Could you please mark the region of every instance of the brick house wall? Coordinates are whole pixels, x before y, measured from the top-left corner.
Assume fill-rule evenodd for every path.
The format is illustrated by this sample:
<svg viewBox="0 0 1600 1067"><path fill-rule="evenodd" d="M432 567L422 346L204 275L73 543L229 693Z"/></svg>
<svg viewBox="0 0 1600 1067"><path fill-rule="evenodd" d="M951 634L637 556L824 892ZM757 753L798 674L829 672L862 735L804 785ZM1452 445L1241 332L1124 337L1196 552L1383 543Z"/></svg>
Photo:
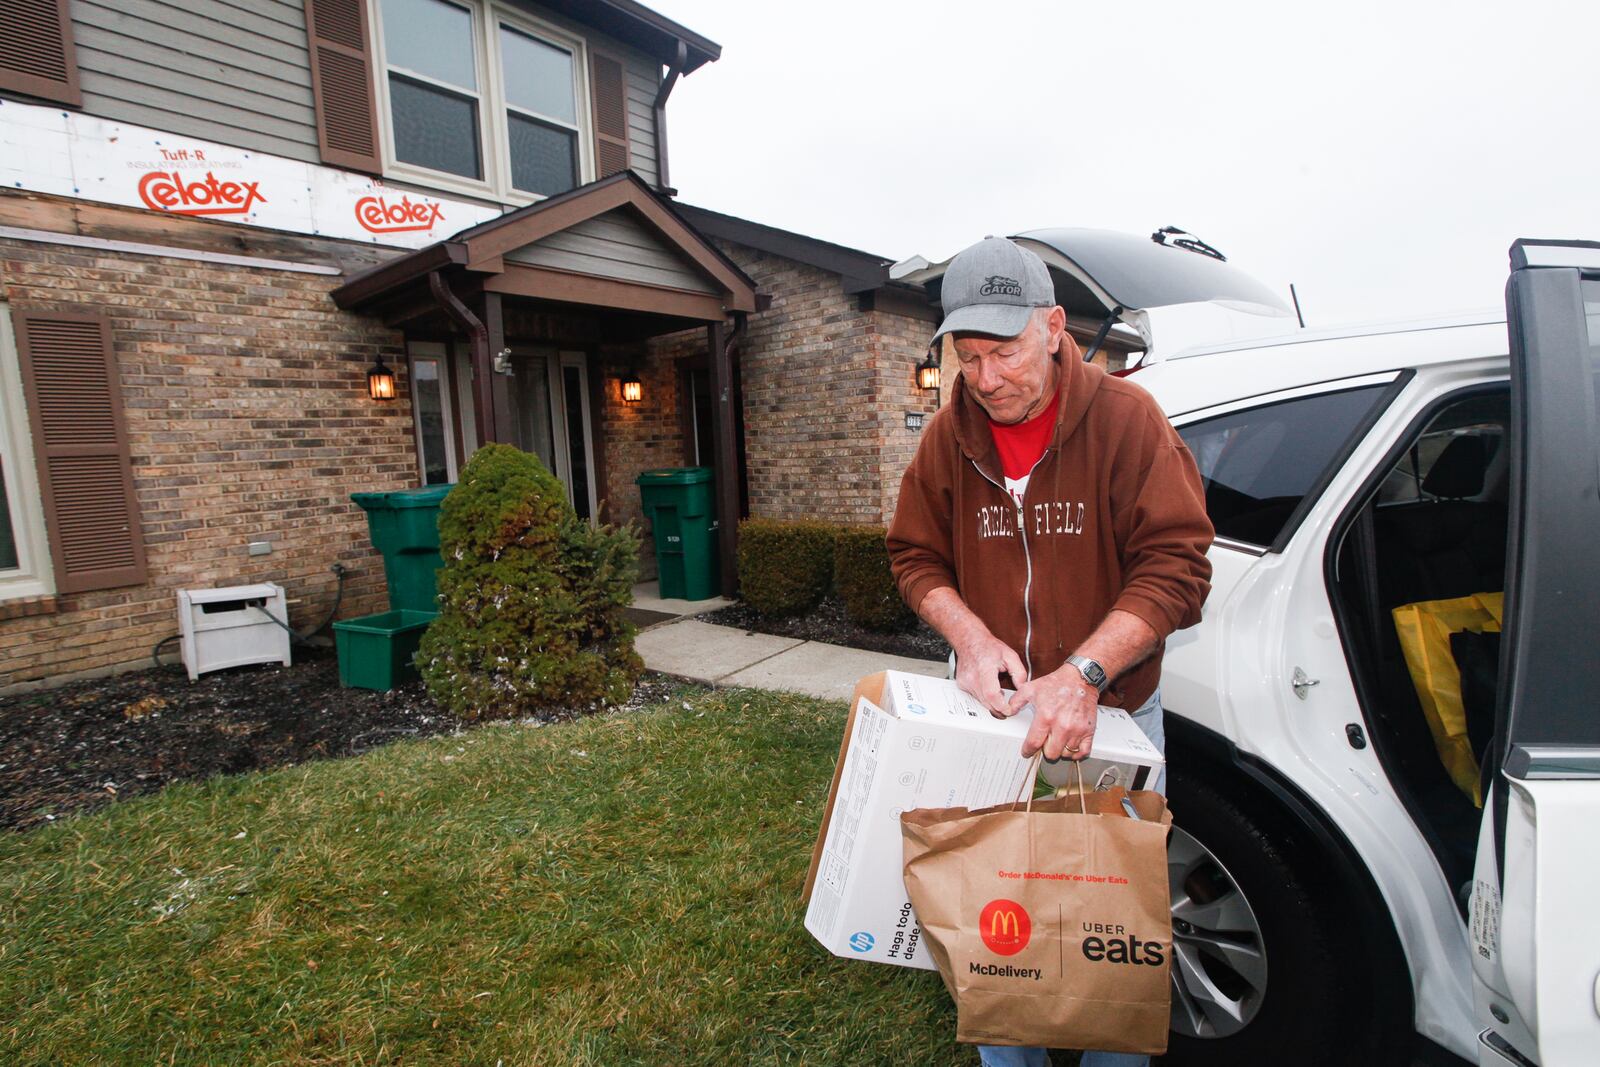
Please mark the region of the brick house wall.
<svg viewBox="0 0 1600 1067"><path fill-rule="evenodd" d="M664 338L658 353L643 344L602 348L593 368L600 378L599 436L604 450L604 486L597 485L602 519L613 524L634 523L639 529L641 574L646 580L657 575L653 547L635 480L643 470L685 466L683 417L676 359L706 351L705 331L689 331ZM621 401L620 380L631 373L640 377L643 399L635 405Z"/></svg>
<svg viewBox="0 0 1600 1067"><path fill-rule="evenodd" d="M884 310L872 311L879 346L879 388L876 396L885 404L881 413L881 522L886 525L892 517L897 501L902 477L921 441L921 432L906 428L905 412L922 413L924 425L938 409L938 394L923 392L914 385L915 366L925 357L936 323Z"/></svg>
<svg viewBox="0 0 1600 1067"><path fill-rule="evenodd" d="M177 589L273 581L287 588L292 626L302 628L327 616L335 595L334 561L349 567L340 617L385 610L382 559L371 549L364 514L348 501L351 491L408 488L417 482L417 462L400 337L376 321L338 311L328 296L341 277L0 239L0 294L13 309L94 310L109 315L150 575L146 585L0 604L0 691L149 663L154 643L177 631ZM380 405L367 396L365 371L380 352L397 372L398 399ZM258 539L273 543L270 556L250 557L245 545Z"/></svg>
<svg viewBox="0 0 1600 1067"><path fill-rule="evenodd" d="M770 308L751 316L736 349L741 381L750 515L881 525L891 516L904 470L921 436L904 424L906 411L932 416L938 398L915 389L914 366L924 355L933 324L912 316L884 310L862 310L859 296L845 293L839 274L717 238L713 242L772 297ZM678 361L708 353L703 329L661 336L636 349L609 351L602 358L607 517L612 521L642 521L635 479L643 469L684 465L687 424ZM637 406L621 403L617 380L630 371L639 375L645 396ZM646 574L654 574L651 546L645 529Z"/></svg>

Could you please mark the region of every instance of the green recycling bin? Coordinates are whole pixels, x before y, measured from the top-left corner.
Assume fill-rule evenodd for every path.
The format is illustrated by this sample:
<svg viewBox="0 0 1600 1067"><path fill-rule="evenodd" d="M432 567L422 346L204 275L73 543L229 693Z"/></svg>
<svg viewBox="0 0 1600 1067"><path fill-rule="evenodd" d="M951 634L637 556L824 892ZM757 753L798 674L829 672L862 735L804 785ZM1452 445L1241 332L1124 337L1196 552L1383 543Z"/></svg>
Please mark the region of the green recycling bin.
<svg viewBox="0 0 1600 1067"><path fill-rule="evenodd" d="M442 565L439 547L438 519L441 502L454 486L449 484L409 490L352 494L351 499L367 513L370 534L374 547L383 555L390 610L437 612L436 572Z"/></svg>
<svg viewBox="0 0 1600 1067"><path fill-rule="evenodd" d="M414 659L423 635L438 613L403 610L392 611L334 622L339 677L341 686L387 691L419 678Z"/></svg>
<svg viewBox="0 0 1600 1067"><path fill-rule="evenodd" d="M660 596L672 599L705 600L719 595L718 524L715 512L713 470L704 466L646 470L635 480L640 489L644 513L651 523L659 572Z"/></svg>

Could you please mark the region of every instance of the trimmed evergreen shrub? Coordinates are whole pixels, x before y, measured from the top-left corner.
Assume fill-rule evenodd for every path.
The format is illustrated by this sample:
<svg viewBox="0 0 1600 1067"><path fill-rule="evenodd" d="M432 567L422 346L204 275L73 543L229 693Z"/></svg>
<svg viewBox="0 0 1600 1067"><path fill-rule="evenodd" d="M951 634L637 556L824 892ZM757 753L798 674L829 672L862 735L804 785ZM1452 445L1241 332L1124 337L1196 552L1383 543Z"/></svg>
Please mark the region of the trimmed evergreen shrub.
<svg viewBox="0 0 1600 1067"><path fill-rule="evenodd" d="M632 530L592 526L575 515L563 486L535 457L508 445L490 444L479 449L462 471L457 486L442 501L439 525L443 565L438 574L441 613L423 637L416 661L430 692L441 705L464 717L498 718L523 716L558 707L584 707L627 700L643 666L633 647L634 627L624 618L637 572L637 545Z"/></svg>
<svg viewBox="0 0 1600 1067"><path fill-rule="evenodd" d="M865 628L882 632L894 632L909 628L915 621L915 616L902 600L891 571L886 546L886 529L882 527L843 526L838 529L834 547L835 569L835 588L850 621Z"/></svg>
<svg viewBox="0 0 1600 1067"><path fill-rule="evenodd" d="M834 567L833 554L836 525L814 521L783 521L767 519L747 519L739 525L738 564L741 596L754 610L767 617L781 617L801 614L814 608L831 589Z"/></svg>

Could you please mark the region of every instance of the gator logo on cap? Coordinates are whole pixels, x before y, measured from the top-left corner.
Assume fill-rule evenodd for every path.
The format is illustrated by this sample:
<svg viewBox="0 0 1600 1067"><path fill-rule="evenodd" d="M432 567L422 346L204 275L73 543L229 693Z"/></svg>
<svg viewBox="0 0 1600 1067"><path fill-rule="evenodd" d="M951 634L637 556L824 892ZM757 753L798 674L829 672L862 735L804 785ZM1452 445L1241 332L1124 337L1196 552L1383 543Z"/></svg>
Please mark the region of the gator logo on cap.
<svg viewBox="0 0 1600 1067"><path fill-rule="evenodd" d="M997 276L989 276L979 290L979 294L983 296L1008 296L1021 297L1023 293L1021 284L1016 280L1008 277L996 275Z"/></svg>

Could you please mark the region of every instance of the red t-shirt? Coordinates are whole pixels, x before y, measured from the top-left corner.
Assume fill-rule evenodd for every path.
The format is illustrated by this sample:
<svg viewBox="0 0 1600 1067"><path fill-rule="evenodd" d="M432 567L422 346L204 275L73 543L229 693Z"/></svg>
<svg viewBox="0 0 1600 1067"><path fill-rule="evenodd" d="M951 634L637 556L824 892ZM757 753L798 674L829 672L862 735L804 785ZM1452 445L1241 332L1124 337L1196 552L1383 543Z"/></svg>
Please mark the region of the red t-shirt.
<svg viewBox="0 0 1600 1067"><path fill-rule="evenodd" d="M1047 448L1054 432L1060 400L1059 390L1045 410L1032 418L1016 424L1002 424L990 419L988 423L1001 464L1006 486L1017 507L1021 507L1029 475Z"/></svg>

